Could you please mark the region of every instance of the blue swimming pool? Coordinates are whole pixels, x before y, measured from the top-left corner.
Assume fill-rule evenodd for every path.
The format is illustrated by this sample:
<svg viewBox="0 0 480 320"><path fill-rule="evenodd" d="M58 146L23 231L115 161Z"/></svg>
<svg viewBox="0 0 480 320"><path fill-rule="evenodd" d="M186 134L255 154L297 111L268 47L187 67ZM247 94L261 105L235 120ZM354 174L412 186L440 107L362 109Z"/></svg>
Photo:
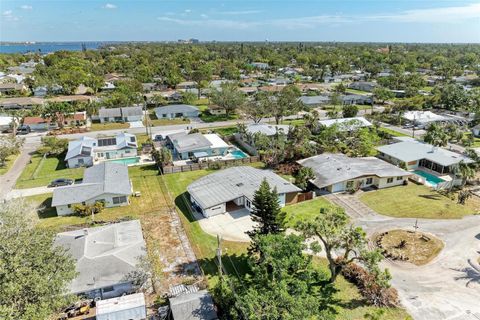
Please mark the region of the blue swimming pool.
<svg viewBox="0 0 480 320"><path fill-rule="evenodd" d="M415 170L414 173L420 176L425 178L427 182L428 183L433 186L435 186L439 183L444 182L446 181L434 175L424 171L420 170Z"/></svg>
<svg viewBox="0 0 480 320"><path fill-rule="evenodd" d="M234 150L236 151L232 151L231 154L235 159L240 159L248 157L249 156L242 151L240 150Z"/></svg>
<svg viewBox="0 0 480 320"><path fill-rule="evenodd" d="M123 158L111 160L107 160L110 162L119 163L126 165L129 165L138 163L140 160L140 158L138 157L133 157L129 158Z"/></svg>

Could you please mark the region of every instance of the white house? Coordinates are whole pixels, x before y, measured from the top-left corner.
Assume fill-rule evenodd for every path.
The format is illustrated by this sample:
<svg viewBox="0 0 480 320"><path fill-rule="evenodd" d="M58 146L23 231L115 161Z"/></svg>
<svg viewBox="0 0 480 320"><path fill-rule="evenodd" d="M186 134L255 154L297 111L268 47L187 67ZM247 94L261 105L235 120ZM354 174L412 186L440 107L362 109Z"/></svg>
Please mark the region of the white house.
<svg viewBox="0 0 480 320"><path fill-rule="evenodd" d="M374 157L351 158L343 154L332 154L326 153L297 161L300 165L310 168L314 171L315 178L310 181L318 190L332 193L346 191L352 189L372 187L380 189L404 184L404 182L412 174L398 167Z"/></svg>
<svg viewBox="0 0 480 320"><path fill-rule="evenodd" d="M128 133L122 133L113 137L97 138L97 139L84 136L81 139L69 142L68 149L65 160L70 168L85 166L90 166L96 163L108 160L126 158L132 158L137 156L137 148L138 148L136 136Z"/></svg>
<svg viewBox="0 0 480 320"><path fill-rule="evenodd" d="M164 119L183 118L187 118L198 117L200 113L199 109L195 106L181 104L177 105L169 105L155 108L155 112L157 119Z"/></svg>
<svg viewBox="0 0 480 320"><path fill-rule="evenodd" d="M372 125L373 124L363 117L352 117L350 118L328 119L324 120L320 120L319 122L322 126L329 127L336 125L339 131L350 131L361 128L366 127L371 127Z"/></svg>
<svg viewBox="0 0 480 320"><path fill-rule="evenodd" d="M138 106L131 106L133 107L110 108L101 108L98 113L99 113L99 119L101 123L110 122L125 122L142 121L144 112L143 113L142 107Z"/></svg>
<svg viewBox="0 0 480 320"><path fill-rule="evenodd" d="M284 206L294 202L297 194L302 190L271 171L258 169L248 166L240 166L238 167L233 167L218 171L203 177L190 184L187 189L190 195L191 204L194 209L200 212L207 218L216 215L224 213L231 210L238 210L245 207L248 211L252 210L252 203L255 191L259 188L262 181L266 179L270 186L277 189L279 205Z"/></svg>
<svg viewBox="0 0 480 320"><path fill-rule="evenodd" d="M105 162L91 167L85 170L82 183L62 187L58 187L54 189L52 201L52 207L55 207L58 215L62 216L74 213L73 208L74 204L93 204L97 202L103 202L106 207L124 206L129 204L129 197L132 192L132 185L128 173L128 168L126 165L110 162Z"/></svg>

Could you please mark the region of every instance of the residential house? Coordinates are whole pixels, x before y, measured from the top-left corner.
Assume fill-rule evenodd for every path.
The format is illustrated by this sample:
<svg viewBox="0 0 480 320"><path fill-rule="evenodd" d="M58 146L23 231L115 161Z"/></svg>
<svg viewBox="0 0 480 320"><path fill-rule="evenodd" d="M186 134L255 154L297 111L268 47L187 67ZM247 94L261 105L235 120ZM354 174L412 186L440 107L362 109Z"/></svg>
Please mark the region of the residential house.
<svg viewBox="0 0 480 320"><path fill-rule="evenodd" d="M14 117L10 116L4 116L0 114L0 132L8 131L8 130L12 129L13 124L15 120Z"/></svg>
<svg viewBox="0 0 480 320"><path fill-rule="evenodd" d="M70 141L68 146L68 150L65 159L69 168L84 166L91 166L96 163L112 159L131 158L137 156L137 148L138 148L136 136L128 133L122 133L112 137L105 137L96 139L85 136L78 140Z"/></svg>
<svg viewBox="0 0 480 320"><path fill-rule="evenodd" d="M28 88L23 84L15 83L0 83L0 94L10 94L21 93L26 92Z"/></svg>
<svg viewBox="0 0 480 320"><path fill-rule="evenodd" d="M320 191L335 193L360 188L374 187L379 189L389 187L402 185L407 179L412 174L389 163L374 157L367 157L351 158L343 154L335 154L326 153L297 161L302 167L312 168L316 177L309 182L313 185Z"/></svg>
<svg viewBox="0 0 480 320"><path fill-rule="evenodd" d="M44 103L44 99L40 98L32 97L16 97L14 98L8 98L0 99L0 108L9 109L30 109L34 107L34 106L43 105Z"/></svg>
<svg viewBox="0 0 480 320"><path fill-rule="evenodd" d="M246 132L251 135L259 134L263 134L267 136L273 136L277 134L288 134L290 126L288 125L276 125L270 124L258 123L256 124L250 124L246 126Z"/></svg>
<svg viewBox="0 0 480 320"><path fill-rule="evenodd" d="M258 69L264 70L269 68L269 64L268 63L258 62L253 62L249 64L251 65L251 66Z"/></svg>
<svg viewBox="0 0 480 320"><path fill-rule="evenodd" d="M423 171L432 173L436 176L440 175L450 176L450 180L458 180L453 182L456 185L462 183L453 175L460 162L468 163L472 163L473 160L461 154L457 153L438 147L407 137L401 137L397 138L400 142L395 143L378 147L376 148L379 152L378 157L396 165L400 165L408 170Z"/></svg>
<svg viewBox="0 0 480 320"><path fill-rule="evenodd" d="M95 320L146 320L147 316L145 298L143 293L134 293L136 294L123 295L118 297L97 301L95 305L96 312L95 315Z"/></svg>
<svg viewBox="0 0 480 320"><path fill-rule="evenodd" d="M278 195L278 200L281 207L296 202L297 194L302 190L271 171L258 169L248 166L241 166L239 167L233 167L218 171L198 179L187 187L190 196L190 200L193 208L207 218L213 216L221 214L231 210L238 210L244 208L251 212L253 208L252 203L255 191L260 187L261 182L265 179L272 188L276 188Z"/></svg>
<svg viewBox="0 0 480 320"><path fill-rule="evenodd" d="M110 122L125 122L142 121L144 112L141 106L131 106L133 107L111 108L101 108L99 111L99 118L101 123Z"/></svg>
<svg viewBox="0 0 480 320"><path fill-rule="evenodd" d="M320 107L318 106L326 105L331 103L331 99L329 96L325 95L317 95L315 96L301 96L299 99L302 103L305 106L311 108Z"/></svg>
<svg viewBox="0 0 480 320"><path fill-rule="evenodd" d="M45 97L48 93L48 88L45 86L40 86L33 89L33 93L35 97Z"/></svg>
<svg viewBox="0 0 480 320"><path fill-rule="evenodd" d="M377 86L377 84L373 82L361 81L356 81L349 84L348 87L350 89L358 90L368 92L373 92L373 91Z"/></svg>
<svg viewBox="0 0 480 320"><path fill-rule="evenodd" d="M105 81L104 84L104 86L100 88L100 91L106 91L104 92L112 91L116 89L116 87L114 83L109 81Z"/></svg>
<svg viewBox="0 0 480 320"><path fill-rule="evenodd" d="M157 119L164 119L185 118L193 118L198 117L200 113L199 109L195 106L182 104L176 105L169 105L155 108L155 112Z"/></svg>
<svg viewBox="0 0 480 320"><path fill-rule="evenodd" d="M66 102L70 103L83 102L89 102L93 101L96 97L86 95L82 95L81 94L77 95L68 95L53 97L49 99L45 100L48 102Z"/></svg>
<svg viewBox="0 0 480 320"><path fill-rule="evenodd" d="M253 95L257 93L258 89L257 87L240 87L237 89L241 92L245 93L247 95Z"/></svg>
<svg viewBox="0 0 480 320"><path fill-rule="evenodd" d="M223 107L216 105L210 105L208 108L208 112L213 115L225 115L226 113L226 109Z"/></svg>
<svg viewBox="0 0 480 320"><path fill-rule="evenodd" d="M184 91L188 91L192 89L197 89L197 83L194 81L187 81L183 82L182 82L178 84L177 84L175 88L178 90Z"/></svg>
<svg viewBox="0 0 480 320"><path fill-rule="evenodd" d="M339 131L344 131L344 132L366 127L370 127L373 125L368 120L363 117L353 117L349 118L329 119L324 120L320 120L319 122L322 126L329 127L336 125Z"/></svg>
<svg viewBox="0 0 480 320"><path fill-rule="evenodd" d="M103 202L106 208L129 205L129 197L132 193L132 185L128 173L128 168L126 165L107 161L90 167L85 169L83 179L81 183L55 188L53 192L52 203L52 207L56 207L57 215L61 216L73 214L73 206L77 204L93 204L97 202Z"/></svg>
<svg viewBox="0 0 480 320"><path fill-rule="evenodd" d="M167 146L173 151L172 154L174 159L185 160L196 158L196 159L215 156L224 156L227 152L229 147L217 134L205 134L197 133L189 134L185 132L181 132L167 135Z"/></svg>
<svg viewBox="0 0 480 320"><path fill-rule="evenodd" d="M185 293L169 299L170 309L171 310L172 320L218 320L218 318L212 296L208 292L207 290L200 290L200 291Z"/></svg>
<svg viewBox="0 0 480 320"><path fill-rule="evenodd" d="M109 299L132 293L135 289L134 285L128 276L135 272L139 271L139 262L146 257L145 243L139 219L117 223L113 223L98 227L81 229L56 234L55 244L66 249L76 261L76 270L78 274L74 280L69 284L68 289L71 294L82 295L90 298L101 299Z"/></svg>
<svg viewBox="0 0 480 320"><path fill-rule="evenodd" d="M345 105L350 105L354 104L359 105L373 104L373 100L372 96L364 95L350 94L345 95L341 96L342 103Z"/></svg>
<svg viewBox="0 0 480 320"><path fill-rule="evenodd" d="M54 122L51 117L24 117L22 123L24 126L28 126L31 131L44 131L51 130L59 128L59 121L61 121L63 126L68 127L72 127L85 126L87 121L86 111L78 112L64 116L62 120L60 114Z"/></svg>

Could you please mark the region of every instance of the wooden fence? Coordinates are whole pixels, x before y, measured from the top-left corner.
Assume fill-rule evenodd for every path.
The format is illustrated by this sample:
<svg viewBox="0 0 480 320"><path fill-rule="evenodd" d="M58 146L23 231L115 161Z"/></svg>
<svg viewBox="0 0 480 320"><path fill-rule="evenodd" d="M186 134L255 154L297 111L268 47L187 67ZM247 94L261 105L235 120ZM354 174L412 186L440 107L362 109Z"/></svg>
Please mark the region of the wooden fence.
<svg viewBox="0 0 480 320"><path fill-rule="evenodd" d="M239 159L223 160L202 162L179 166L169 166L163 167L163 174L169 174L173 173L194 171L198 170L207 169L219 169L239 165L257 162L259 162L261 157L255 156L250 157Z"/></svg>

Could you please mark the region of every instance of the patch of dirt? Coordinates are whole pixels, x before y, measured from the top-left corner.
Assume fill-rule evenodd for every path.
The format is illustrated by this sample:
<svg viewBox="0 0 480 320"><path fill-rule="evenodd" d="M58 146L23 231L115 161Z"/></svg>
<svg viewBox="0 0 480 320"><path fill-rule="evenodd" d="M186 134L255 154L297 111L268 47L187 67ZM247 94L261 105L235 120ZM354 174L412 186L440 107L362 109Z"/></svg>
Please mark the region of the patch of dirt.
<svg viewBox="0 0 480 320"><path fill-rule="evenodd" d="M406 230L392 230L380 234L375 239L375 244L382 250L382 254L387 258L394 260L410 262L418 266L426 264L435 258L440 252L444 246L443 242L439 239L430 234L426 234L421 232L417 232Z"/></svg>

